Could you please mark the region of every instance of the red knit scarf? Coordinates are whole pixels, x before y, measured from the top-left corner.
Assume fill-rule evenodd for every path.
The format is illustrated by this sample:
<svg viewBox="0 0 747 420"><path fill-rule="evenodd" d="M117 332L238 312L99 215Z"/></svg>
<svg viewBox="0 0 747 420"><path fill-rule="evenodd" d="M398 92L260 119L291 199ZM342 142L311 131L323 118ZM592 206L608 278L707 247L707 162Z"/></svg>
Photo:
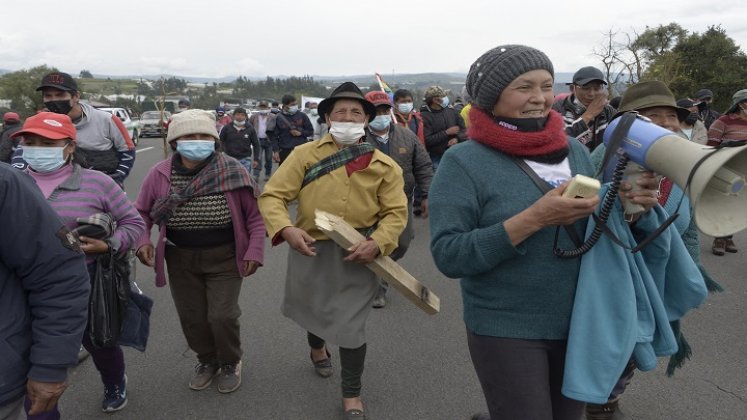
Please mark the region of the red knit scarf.
<svg viewBox="0 0 747 420"><path fill-rule="evenodd" d="M568 142L563 120L560 114L553 110L549 113L547 121L543 130L534 132L529 132L514 130L501 125L486 111L473 107L469 114L470 125L467 133L471 139L508 155L530 159L540 157L557 156L561 154L564 158L568 150Z"/></svg>

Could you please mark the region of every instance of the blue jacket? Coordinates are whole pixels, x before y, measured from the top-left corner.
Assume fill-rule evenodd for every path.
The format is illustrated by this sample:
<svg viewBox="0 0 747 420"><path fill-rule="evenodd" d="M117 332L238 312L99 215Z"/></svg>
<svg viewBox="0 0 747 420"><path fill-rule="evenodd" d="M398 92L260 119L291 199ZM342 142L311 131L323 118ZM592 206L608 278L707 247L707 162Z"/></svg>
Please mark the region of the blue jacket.
<svg viewBox="0 0 747 420"><path fill-rule="evenodd" d="M582 259L569 333L562 393L572 399L599 404L605 403L628 362L633 357L639 370L646 371L656 368L656 357L673 354L677 351L677 341L668 322L678 320L705 300L708 292L698 267L689 254L677 229L672 225L640 252L634 254L620 247L604 236ZM618 200L607 225L627 246L633 246L667 219L668 215L659 205L639 220L633 233L623 219ZM595 222L590 221L586 233L593 231Z"/></svg>
<svg viewBox="0 0 747 420"><path fill-rule="evenodd" d="M87 308L90 286L84 256L78 244L46 201L33 180L27 175L0 162L0 221L2 225L0 236L0 406L15 400L25 393L27 378L43 382L63 382L67 375L67 368L75 365L82 337L87 321Z"/></svg>
<svg viewBox="0 0 747 420"><path fill-rule="evenodd" d="M275 127L270 138L273 151L278 151L281 149L292 149L299 145L306 143L308 138L313 136L314 132L314 128L308 116L302 112L297 112L292 115L282 112L276 115L275 122ZM300 136L294 136L289 132L295 129L302 133Z"/></svg>

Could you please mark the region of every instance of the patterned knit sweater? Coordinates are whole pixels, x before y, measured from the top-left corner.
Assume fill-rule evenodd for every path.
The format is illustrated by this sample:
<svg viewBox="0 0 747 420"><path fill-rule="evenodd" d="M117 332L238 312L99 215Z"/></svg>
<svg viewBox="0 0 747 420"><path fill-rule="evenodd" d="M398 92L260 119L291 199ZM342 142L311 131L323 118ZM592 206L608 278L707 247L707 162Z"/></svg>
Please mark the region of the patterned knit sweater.
<svg viewBox="0 0 747 420"><path fill-rule="evenodd" d="M194 197L175 210L174 216L167 221L167 236L170 241L179 246L202 248L226 244L234 241L233 229L231 216L227 201L224 193L216 193L207 195ZM192 171L186 170L176 162L172 168L171 183L171 192L177 192L184 189L204 166L199 167Z"/></svg>

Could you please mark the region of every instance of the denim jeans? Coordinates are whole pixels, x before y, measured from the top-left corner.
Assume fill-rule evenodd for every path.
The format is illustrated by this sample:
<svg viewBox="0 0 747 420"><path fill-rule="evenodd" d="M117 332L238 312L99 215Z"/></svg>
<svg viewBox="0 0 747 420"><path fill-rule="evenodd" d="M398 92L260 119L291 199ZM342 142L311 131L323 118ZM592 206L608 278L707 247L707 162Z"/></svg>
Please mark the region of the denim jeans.
<svg viewBox="0 0 747 420"><path fill-rule="evenodd" d="M258 161L258 165L253 171L255 179L258 179L263 167L264 167L266 177L270 176L272 170L273 160L272 162L273 153L271 145L269 139L260 139L260 149L256 158Z"/></svg>

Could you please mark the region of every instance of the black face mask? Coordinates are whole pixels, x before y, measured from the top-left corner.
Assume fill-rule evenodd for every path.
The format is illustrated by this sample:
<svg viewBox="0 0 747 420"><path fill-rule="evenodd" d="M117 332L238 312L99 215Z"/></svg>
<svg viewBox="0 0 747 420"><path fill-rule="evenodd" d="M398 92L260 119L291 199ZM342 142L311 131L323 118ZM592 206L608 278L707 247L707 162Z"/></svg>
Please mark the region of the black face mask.
<svg viewBox="0 0 747 420"><path fill-rule="evenodd" d="M523 132L535 132L543 130L547 121L547 117L543 118L511 118L494 116L494 120L500 125L511 130Z"/></svg>
<svg viewBox="0 0 747 420"><path fill-rule="evenodd" d="M702 102L700 102L697 106L699 110L700 111L704 111L710 108L710 104L704 101Z"/></svg>
<svg viewBox="0 0 747 420"><path fill-rule="evenodd" d="M45 107L51 112L61 114L67 115L72 109L71 100L57 100L55 101L50 101L44 102Z"/></svg>
<svg viewBox="0 0 747 420"><path fill-rule="evenodd" d="M684 120L684 122L688 125L694 125L698 120L698 113L694 112L691 112Z"/></svg>

